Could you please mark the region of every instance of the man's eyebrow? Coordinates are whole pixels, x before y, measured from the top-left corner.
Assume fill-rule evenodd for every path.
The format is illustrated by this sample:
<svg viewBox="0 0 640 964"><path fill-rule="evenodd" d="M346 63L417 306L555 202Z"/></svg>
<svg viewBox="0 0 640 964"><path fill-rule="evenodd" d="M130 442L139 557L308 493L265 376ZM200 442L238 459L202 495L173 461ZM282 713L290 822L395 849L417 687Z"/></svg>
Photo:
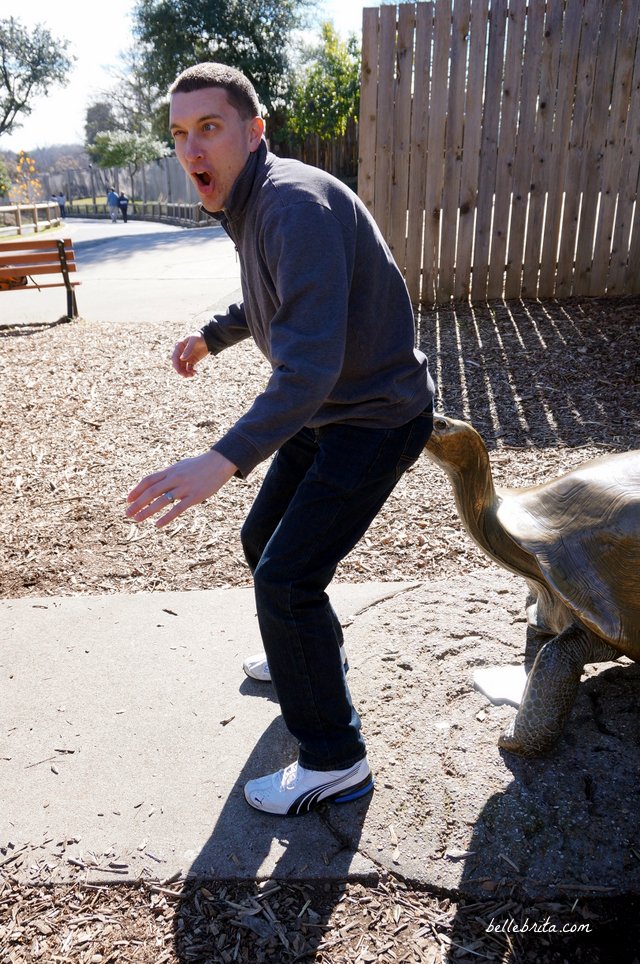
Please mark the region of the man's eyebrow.
<svg viewBox="0 0 640 964"><path fill-rule="evenodd" d="M215 114L210 114L197 118L196 123L198 124L202 123L206 121L215 120L223 120L222 115L217 114L213 113ZM184 126L177 122L173 122L170 126L170 130Z"/></svg>

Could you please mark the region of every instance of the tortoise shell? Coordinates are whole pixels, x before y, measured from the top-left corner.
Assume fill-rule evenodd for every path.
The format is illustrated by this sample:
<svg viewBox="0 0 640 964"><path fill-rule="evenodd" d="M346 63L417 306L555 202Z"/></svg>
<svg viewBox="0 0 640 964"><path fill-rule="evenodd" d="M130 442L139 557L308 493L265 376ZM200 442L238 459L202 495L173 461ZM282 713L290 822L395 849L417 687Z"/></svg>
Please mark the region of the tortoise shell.
<svg viewBox="0 0 640 964"><path fill-rule="evenodd" d="M632 451L602 457L583 464L555 479L530 489L501 492L496 515L498 521L515 542L534 556L549 589L560 598L585 626L634 659L640 658L640 452Z"/></svg>

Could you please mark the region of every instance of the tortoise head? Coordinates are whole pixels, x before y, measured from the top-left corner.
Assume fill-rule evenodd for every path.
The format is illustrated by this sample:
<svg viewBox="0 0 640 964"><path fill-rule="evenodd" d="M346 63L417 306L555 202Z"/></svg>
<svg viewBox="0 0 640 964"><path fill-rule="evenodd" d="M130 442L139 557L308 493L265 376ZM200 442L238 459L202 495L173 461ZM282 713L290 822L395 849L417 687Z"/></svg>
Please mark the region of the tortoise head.
<svg viewBox="0 0 640 964"><path fill-rule="evenodd" d="M504 553L496 549L496 534L495 519L496 497L487 450L480 434L468 423L436 413L433 424L433 431L425 447L426 454L446 472L452 485L454 497L460 518L471 536L481 548L493 558L504 564L502 557Z"/></svg>
<svg viewBox="0 0 640 964"><path fill-rule="evenodd" d="M449 474L464 475L469 472L478 473L487 471L488 459L485 445L480 435L469 423L436 413L433 422L433 431L425 447L426 454Z"/></svg>

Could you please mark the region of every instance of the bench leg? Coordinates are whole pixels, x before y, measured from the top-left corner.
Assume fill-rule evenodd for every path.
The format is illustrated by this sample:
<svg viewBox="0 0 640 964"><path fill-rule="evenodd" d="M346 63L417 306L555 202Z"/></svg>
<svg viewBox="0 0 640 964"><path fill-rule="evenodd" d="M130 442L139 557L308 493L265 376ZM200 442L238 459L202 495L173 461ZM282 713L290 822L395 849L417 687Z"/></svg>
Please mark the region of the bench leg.
<svg viewBox="0 0 640 964"><path fill-rule="evenodd" d="M56 243L58 250L61 270L67 291L67 316L71 318L78 317L77 306L74 289L70 281L65 249L63 240L57 239Z"/></svg>
<svg viewBox="0 0 640 964"><path fill-rule="evenodd" d="M69 286L67 289L67 316L71 318L78 318L78 313L75 292L73 287Z"/></svg>

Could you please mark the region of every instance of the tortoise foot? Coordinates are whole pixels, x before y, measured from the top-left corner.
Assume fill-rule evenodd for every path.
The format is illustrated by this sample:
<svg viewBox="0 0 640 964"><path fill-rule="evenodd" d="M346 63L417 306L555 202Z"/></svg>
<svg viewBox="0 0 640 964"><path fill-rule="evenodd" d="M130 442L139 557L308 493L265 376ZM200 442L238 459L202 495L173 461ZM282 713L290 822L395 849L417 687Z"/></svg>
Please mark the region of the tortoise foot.
<svg viewBox="0 0 640 964"><path fill-rule="evenodd" d="M561 736L578 688L581 674L586 658L594 652L594 645L581 627L572 625L544 645L539 652L529 675L520 707L513 721L498 741L499 748L527 757L541 756L551 750Z"/></svg>
<svg viewBox="0 0 640 964"><path fill-rule="evenodd" d="M516 725L517 717L498 739L498 745L500 749L528 758L540 757L550 751L557 742L557 738L549 735L541 736L530 733L526 734L519 732Z"/></svg>

